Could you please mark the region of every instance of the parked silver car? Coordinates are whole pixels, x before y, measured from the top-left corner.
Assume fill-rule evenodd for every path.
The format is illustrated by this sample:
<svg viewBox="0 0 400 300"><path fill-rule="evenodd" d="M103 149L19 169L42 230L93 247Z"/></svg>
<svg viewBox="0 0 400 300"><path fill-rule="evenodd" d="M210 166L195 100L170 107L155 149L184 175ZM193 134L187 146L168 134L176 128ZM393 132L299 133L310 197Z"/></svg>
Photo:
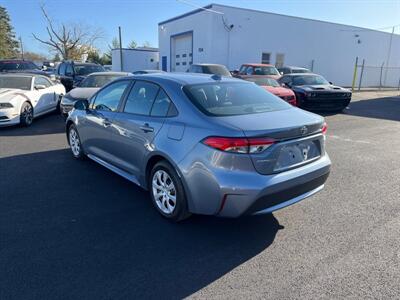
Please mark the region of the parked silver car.
<svg viewBox="0 0 400 300"><path fill-rule="evenodd" d="M253 83L215 75L166 73L134 76L118 79L105 86L88 100L78 101L67 120L66 127L67 137L74 157L79 158L86 156L149 191L155 208L165 217L177 221L184 219L192 213L230 217L252 214L268 213L299 201L322 189L330 170L330 161L324 146L326 126L322 117L294 107Z"/></svg>

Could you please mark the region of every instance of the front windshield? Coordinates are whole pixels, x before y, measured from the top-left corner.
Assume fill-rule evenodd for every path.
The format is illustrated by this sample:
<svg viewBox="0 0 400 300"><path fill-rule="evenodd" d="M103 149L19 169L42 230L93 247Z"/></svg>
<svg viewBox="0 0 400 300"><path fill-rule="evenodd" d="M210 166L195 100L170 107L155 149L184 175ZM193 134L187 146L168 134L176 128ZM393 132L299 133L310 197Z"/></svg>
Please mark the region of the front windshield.
<svg viewBox="0 0 400 300"><path fill-rule="evenodd" d="M247 81L253 82L258 85L261 86L265 86L278 87L280 86L278 82L275 79L271 78L265 78L261 77L257 78L252 77L254 78L246 78Z"/></svg>
<svg viewBox="0 0 400 300"><path fill-rule="evenodd" d="M96 72L104 72L105 70L102 66L98 65L82 65L76 64L74 65L75 73L78 75L87 75Z"/></svg>
<svg viewBox="0 0 400 300"><path fill-rule="evenodd" d="M241 115L259 113L281 110L290 108L291 106L277 97L268 92L264 89L256 85L244 82L227 82L223 83L218 82L214 83L187 85L183 89L187 96L198 109L207 115L214 116L224 116Z"/></svg>
<svg viewBox="0 0 400 300"><path fill-rule="evenodd" d="M34 63L21 61L22 62L0 62L0 72L12 71L27 70L37 70L39 69Z"/></svg>
<svg viewBox="0 0 400 300"><path fill-rule="evenodd" d="M317 75L308 75L306 76L294 76L293 79L293 85L297 86L306 85L328 85L329 83L328 81L321 76Z"/></svg>
<svg viewBox="0 0 400 300"><path fill-rule="evenodd" d="M0 88L15 89L28 90L32 89L31 88L32 77L27 77L7 76L0 76Z"/></svg>
<svg viewBox="0 0 400 300"><path fill-rule="evenodd" d="M94 88L96 88L101 87L110 82L122 76L114 75L91 75L84 79L79 85L79 87Z"/></svg>

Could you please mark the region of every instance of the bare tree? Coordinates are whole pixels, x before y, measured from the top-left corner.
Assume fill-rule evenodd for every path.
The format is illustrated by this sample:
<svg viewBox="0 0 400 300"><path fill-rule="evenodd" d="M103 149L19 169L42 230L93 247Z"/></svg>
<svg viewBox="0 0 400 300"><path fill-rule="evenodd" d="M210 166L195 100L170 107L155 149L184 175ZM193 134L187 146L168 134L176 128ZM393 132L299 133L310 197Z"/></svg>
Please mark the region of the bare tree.
<svg viewBox="0 0 400 300"><path fill-rule="evenodd" d="M44 5L41 5L41 9L46 22L46 30L49 36L45 39L41 38L32 32L33 37L38 41L50 47L50 49L59 54L65 59L78 59L83 55L88 53L98 39L103 38L103 31L100 29L95 29L79 24L68 24L62 23L57 26L49 16L45 9Z"/></svg>

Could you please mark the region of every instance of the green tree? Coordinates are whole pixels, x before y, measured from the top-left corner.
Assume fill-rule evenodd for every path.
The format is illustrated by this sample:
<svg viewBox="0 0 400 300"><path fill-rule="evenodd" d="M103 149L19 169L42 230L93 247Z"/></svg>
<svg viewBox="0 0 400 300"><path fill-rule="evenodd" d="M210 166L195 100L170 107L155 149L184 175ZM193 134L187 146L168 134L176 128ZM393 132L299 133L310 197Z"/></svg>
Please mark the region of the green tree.
<svg viewBox="0 0 400 300"><path fill-rule="evenodd" d="M0 6L0 58L15 58L18 53L19 44L15 37L15 36L9 15L7 11L4 7Z"/></svg>
<svg viewBox="0 0 400 300"><path fill-rule="evenodd" d="M129 50L130 49L133 49L137 47L137 45L136 41L132 40L128 45Z"/></svg>
<svg viewBox="0 0 400 300"><path fill-rule="evenodd" d="M148 41L144 41L142 46L145 47L151 47L151 43Z"/></svg>

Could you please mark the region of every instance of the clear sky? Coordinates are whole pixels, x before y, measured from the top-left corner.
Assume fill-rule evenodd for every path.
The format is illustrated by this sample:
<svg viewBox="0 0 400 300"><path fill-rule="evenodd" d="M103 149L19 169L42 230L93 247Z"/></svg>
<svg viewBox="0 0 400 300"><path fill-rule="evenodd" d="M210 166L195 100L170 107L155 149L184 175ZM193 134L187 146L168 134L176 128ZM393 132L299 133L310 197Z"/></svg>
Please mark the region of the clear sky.
<svg viewBox="0 0 400 300"><path fill-rule="evenodd" d="M139 45L148 40L152 46L158 46L158 23L165 20L195 9L186 3L175 0L0 0L0 4L8 9L17 36L21 36L26 50L47 54L47 48L32 38L32 32L42 37L46 37L45 23L40 11L40 3L44 3L50 15L55 21L70 23L81 23L103 29L105 36L96 46L102 50L107 50L107 46L118 33L118 26L122 27L123 32L122 37L124 47L132 40L135 40ZM217 0L206 1L202 0L184 0L197 5L204 6L211 3L217 3L266 11L357 26L375 29L387 27L400 24L400 0L304 0ZM400 34L400 26L398 26L395 32ZM391 32L391 28L384 30Z"/></svg>

